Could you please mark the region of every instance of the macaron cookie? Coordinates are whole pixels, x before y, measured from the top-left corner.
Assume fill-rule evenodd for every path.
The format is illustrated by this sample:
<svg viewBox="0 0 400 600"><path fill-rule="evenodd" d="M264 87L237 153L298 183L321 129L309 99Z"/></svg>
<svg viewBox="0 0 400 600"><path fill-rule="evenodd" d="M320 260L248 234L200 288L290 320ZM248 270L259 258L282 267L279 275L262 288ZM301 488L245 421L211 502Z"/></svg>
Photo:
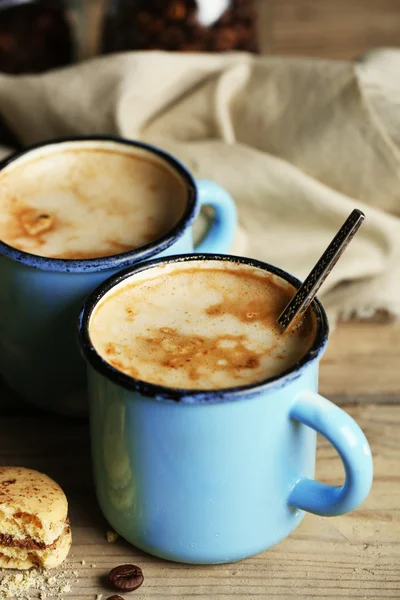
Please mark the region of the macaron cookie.
<svg viewBox="0 0 400 600"><path fill-rule="evenodd" d="M46 568L54 568L61 564L68 554L72 541L71 532L68 517L68 504L66 496L60 486L46 475L31 469L20 467L0 467L0 568L28 569L34 566L40 566Z"/></svg>

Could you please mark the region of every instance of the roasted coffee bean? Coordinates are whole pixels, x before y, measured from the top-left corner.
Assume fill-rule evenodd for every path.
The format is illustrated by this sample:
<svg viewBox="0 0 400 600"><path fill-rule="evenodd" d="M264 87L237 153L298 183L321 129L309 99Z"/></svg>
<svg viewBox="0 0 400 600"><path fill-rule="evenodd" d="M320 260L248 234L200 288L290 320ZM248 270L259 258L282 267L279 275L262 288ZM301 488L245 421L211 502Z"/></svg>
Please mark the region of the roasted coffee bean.
<svg viewBox="0 0 400 600"><path fill-rule="evenodd" d="M120 596L118 595L114 595L109 597L105 600L122 600L124 599Z"/></svg>
<svg viewBox="0 0 400 600"><path fill-rule="evenodd" d="M142 585L144 578L142 571L139 567L131 564L122 565L115 568L110 571L108 578L109 583L114 587L120 590L129 591L134 591Z"/></svg>

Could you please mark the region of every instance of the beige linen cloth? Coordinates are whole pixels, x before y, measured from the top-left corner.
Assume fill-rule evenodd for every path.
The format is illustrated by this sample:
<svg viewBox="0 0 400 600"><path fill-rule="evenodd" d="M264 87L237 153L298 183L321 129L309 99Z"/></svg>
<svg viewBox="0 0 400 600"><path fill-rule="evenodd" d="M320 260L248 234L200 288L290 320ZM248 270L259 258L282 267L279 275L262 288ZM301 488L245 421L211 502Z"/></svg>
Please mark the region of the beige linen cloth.
<svg viewBox="0 0 400 600"><path fill-rule="evenodd" d="M367 218L360 231L325 283L320 294L332 318L371 317L378 311L400 316L400 77L400 51L382 50L371 53L356 63L320 60L255 57L246 54L212 55L183 55L154 52L121 54L92 60L74 67L40 76L15 77L0 75L0 114L25 145L63 136L110 133L150 142L170 151L185 163L197 177L214 180L227 188L236 200L241 227L231 252L263 259L303 279L352 209L358 207L365 211Z"/></svg>

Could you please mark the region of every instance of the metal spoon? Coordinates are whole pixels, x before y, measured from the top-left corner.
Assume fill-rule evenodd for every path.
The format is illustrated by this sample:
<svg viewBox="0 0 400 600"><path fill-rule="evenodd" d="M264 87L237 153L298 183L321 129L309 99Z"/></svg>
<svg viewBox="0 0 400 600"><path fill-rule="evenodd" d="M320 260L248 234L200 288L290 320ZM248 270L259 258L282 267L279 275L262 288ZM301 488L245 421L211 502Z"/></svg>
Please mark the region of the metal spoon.
<svg viewBox="0 0 400 600"><path fill-rule="evenodd" d="M277 322L281 329L282 333L294 324L305 312L311 303L321 286L363 222L365 215L361 210L354 209L333 239L325 251L294 296L278 318Z"/></svg>

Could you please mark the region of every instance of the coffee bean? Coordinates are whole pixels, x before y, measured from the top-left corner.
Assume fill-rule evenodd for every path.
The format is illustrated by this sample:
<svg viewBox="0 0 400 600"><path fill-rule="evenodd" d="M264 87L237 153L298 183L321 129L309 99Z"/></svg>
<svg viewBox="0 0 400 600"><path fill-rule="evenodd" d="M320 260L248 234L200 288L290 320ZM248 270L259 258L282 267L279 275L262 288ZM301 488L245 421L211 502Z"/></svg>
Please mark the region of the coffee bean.
<svg viewBox="0 0 400 600"><path fill-rule="evenodd" d="M120 596L118 595L114 595L109 597L105 600L122 600L124 599Z"/></svg>
<svg viewBox="0 0 400 600"><path fill-rule="evenodd" d="M111 570L108 577L108 580L111 585L117 589L128 591L133 591L140 587L144 581L144 577L141 569L134 565L128 564L119 566Z"/></svg>

